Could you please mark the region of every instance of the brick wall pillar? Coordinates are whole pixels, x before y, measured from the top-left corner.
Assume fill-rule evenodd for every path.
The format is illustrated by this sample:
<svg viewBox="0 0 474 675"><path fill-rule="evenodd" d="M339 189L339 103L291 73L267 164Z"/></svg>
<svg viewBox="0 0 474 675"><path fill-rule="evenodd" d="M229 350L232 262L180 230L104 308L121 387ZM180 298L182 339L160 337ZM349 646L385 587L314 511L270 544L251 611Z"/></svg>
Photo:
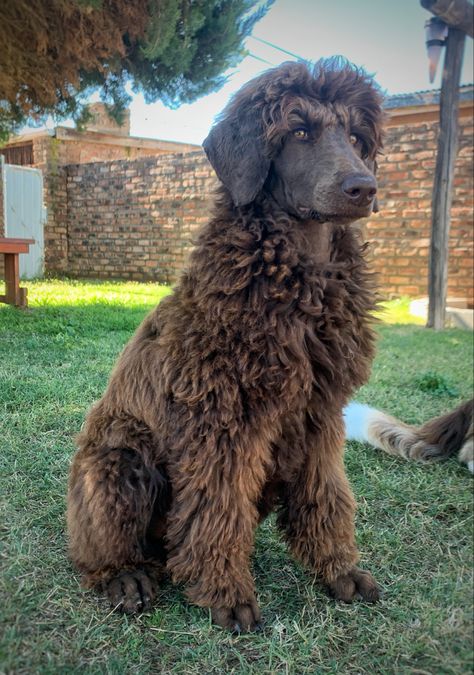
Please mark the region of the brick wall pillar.
<svg viewBox="0 0 474 675"><path fill-rule="evenodd" d="M47 210L47 218L44 228L45 254L45 272L67 273L68 267L67 224L67 200L66 185L67 167L62 165L61 150L61 142L54 137L48 136L42 136L33 141L33 151L34 167L41 170L43 175L43 189L44 203Z"/></svg>

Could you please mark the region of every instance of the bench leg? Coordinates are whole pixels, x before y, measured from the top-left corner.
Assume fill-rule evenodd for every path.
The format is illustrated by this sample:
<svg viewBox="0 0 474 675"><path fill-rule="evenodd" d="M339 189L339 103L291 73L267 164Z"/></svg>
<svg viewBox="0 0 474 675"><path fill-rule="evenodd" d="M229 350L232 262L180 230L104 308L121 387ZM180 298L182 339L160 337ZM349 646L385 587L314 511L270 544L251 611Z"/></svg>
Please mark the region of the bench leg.
<svg viewBox="0 0 474 675"><path fill-rule="evenodd" d="M27 307L27 289L19 286L20 281L19 272L19 254L15 253L4 253L5 266L5 283L6 291L4 296L0 296L0 301L21 307Z"/></svg>

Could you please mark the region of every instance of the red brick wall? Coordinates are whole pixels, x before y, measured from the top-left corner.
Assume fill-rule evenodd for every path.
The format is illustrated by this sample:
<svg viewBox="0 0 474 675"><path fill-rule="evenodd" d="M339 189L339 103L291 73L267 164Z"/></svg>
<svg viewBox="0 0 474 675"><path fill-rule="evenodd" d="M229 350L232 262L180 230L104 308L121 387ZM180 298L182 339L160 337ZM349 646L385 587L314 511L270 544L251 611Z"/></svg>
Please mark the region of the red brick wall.
<svg viewBox="0 0 474 675"><path fill-rule="evenodd" d="M100 168L116 159L134 160L152 155L163 157L164 150L116 145L111 144L59 139L45 134L33 138L33 166L42 170L44 183L44 200L48 215L45 227L45 268L47 272L64 274L73 273L69 266L68 241L68 197L66 193L68 165L89 162L100 163L100 165L91 164L89 171L101 173ZM138 256L135 265L136 269L140 268L141 262ZM123 185L127 183L127 176L123 175ZM73 251L73 261L78 257ZM135 273L134 278L139 278L139 274ZM183 146L188 150L190 146ZM99 276L107 276L103 273Z"/></svg>
<svg viewBox="0 0 474 675"><path fill-rule="evenodd" d="M47 228L47 269L85 277L145 279L174 282L183 266L195 232L208 217L211 192L215 177L202 152L67 166L67 209L60 199L66 196L64 183L56 188L55 196L48 196L53 209ZM366 225L367 238L371 243L372 265L378 274L380 290L385 297L427 295L427 284L431 202L436 149L437 124L433 121L424 123L389 127L384 154L379 163L380 211ZM449 260L449 296L473 299L472 255L473 251L472 222L472 121L462 117L459 154L456 163Z"/></svg>
<svg viewBox="0 0 474 675"><path fill-rule="evenodd" d="M208 201L215 179L211 168L202 152L146 158L133 161L121 161L69 166L67 179L68 233L69 258L68 273L76 276L102 278L123 278L174 282L185 264L186 256L192 246L192 238L208 217Z"/></svg>
<svg viewBox="0 0 474 675"><path fill-rule="evenodd" d="M378 275L380 289L386 297L413 296L427 296L428 261L431 220L431 202L436 154L438 123L431 122L414 125L389 127L385 147L385 153L379 162L379 178L380 211L366 224L366 236L371 243L371 263ZM470 304L473 300L473 213L472 206L473 184L473 124L471 118L461 118L460 125L459 150L455 169L453 201L451 215L448 288L448 296L466 298Z"/></svg>

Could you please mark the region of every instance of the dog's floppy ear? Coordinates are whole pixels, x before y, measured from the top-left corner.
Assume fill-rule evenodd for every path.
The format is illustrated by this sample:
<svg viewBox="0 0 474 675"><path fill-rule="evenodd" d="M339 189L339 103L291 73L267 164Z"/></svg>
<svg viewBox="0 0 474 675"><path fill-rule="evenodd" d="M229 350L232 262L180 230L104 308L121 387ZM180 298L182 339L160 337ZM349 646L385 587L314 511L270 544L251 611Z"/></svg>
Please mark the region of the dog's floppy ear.
<svg viewBox="0 0 474 675"><path fill-rule="evenodd" d="M265 154L265 142L263 136L262 122L258 115L259 110L242 112L225 117L214 126L202 144L206 154L218 177L229 191L236 206L243 206L252 202L263 186L268 174L270 166L270 160Z"/></svg>

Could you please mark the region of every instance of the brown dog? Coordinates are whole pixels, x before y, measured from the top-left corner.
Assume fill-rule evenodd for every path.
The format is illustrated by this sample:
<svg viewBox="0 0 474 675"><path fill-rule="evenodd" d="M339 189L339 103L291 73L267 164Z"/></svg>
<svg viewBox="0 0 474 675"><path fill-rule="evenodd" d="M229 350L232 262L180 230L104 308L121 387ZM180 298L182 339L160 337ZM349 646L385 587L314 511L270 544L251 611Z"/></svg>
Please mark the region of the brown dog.
<svg viewBox="0 0 474 675"><path fill-rule="evenodd" d="M370 574L357 568L358 554L354 539L354 501L343 467L344 431L341 411L355 389L367 380L375 345L369 317L374 301L361 243L352 222L372 212L376 190L372 169L381 143L383 117L379 92L365 73L344 62L326 60L311 70L303 63L286 63L249 83L234 97L203 145L221 183L214 216L201 233L188 268L173 293L148 316L122 354L101 400L91 410L81 433L70 476L68 514L70 554L88 585L103 588L113 604L128 612L144 609L152 600L159 571L165 565L174 581L185 582L190 600L211 610L215 622L232 630L254 630L261 620L249 562L257 522L275 508L292 553L325 582L336 598L350 602L357 594L370 601L378 599L378 587Z"/></svg>

